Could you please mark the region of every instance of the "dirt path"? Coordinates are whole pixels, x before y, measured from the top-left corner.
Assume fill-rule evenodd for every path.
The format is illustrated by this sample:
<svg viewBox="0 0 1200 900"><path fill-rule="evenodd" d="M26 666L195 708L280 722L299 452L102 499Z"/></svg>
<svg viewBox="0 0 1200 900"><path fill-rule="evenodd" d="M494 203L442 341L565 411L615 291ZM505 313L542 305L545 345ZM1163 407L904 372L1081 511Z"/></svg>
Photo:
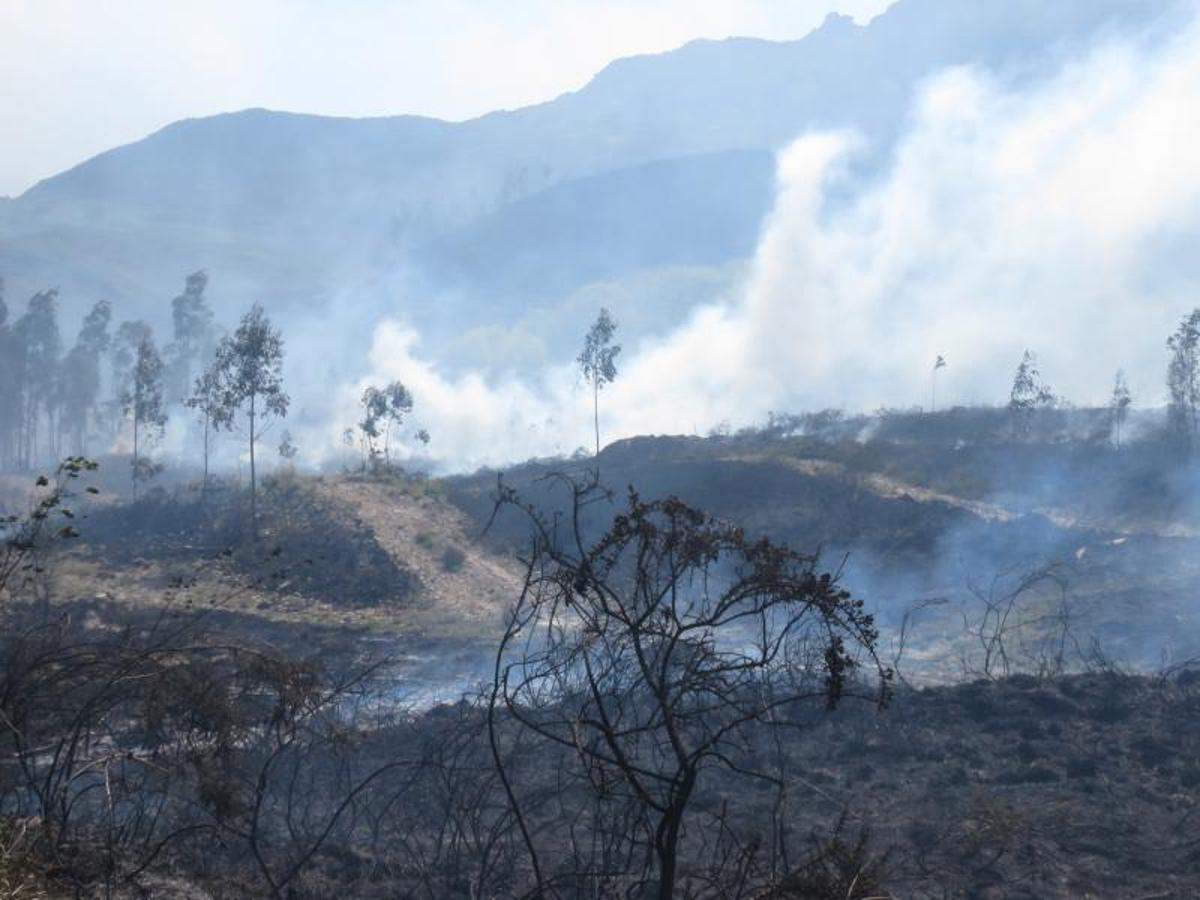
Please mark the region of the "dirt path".
<svg viewBox="0 0 1200 900"><path fill-rule="evenodd" d="M812 477L837 478L853 482L885 498L907 498L920 502L937 502L965 511L985 521L1008 522L1030 513L1042 516L1058 527L1132 536L1140 535L1163 538L1199 538L1200 531L1179 524L1105 522L1091 521L1068 510L1045 506L1023 511L993 503L968 499L906 482L896 478L878 473L860 474L851 472L843 464L828 460L750 454L721 457L730 462L777 463Z"/></svg>
<svg viewBox="0 0 1200 900"><path fill-rule="evenodd" d="M841 463L825 460L763 455L761 456L743 455L722 458L726 460L740 462L771 462L784 465L803 474L814 477L837 478L854 482L883 497L892 498L908 497L919 502L938 502L963 510L988 521L1010 521L1020 514L996 504L970 500L915 485L876 472L863 475L852 473Z"/></svg>

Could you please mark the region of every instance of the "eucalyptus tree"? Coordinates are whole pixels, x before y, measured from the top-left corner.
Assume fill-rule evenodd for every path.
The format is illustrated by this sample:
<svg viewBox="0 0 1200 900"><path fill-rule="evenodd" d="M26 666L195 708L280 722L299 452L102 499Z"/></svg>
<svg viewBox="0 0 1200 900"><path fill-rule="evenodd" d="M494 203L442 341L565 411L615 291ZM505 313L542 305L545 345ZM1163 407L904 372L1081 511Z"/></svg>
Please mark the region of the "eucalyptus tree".
<svg viewBox="0 0 1200 900"><path fill-rule="evenodd" d="M931 413L936 413L936 396L937 376L940 369L947 367L947 363L944 357L938 354L931 370L931 402L930 409Z"/></svg>
<svg viewBox="0 0 1200 900"><path fill-rule="evenodd" d="M606 308L602 308L598 316L585 337L584 347L577 358L583 377L591 386L593 395L595 438L596 456L600 451L600 443L598 409L598 395L604 385L613 382L617 374L615 361L621 350L621 346L614 343L617 324L611 317Z"/></svg>
<svg viewBox="0 0 1200 900"><path fill-rule="evenodd" d="M195 379L191 394L184 403L199 416L202 426L203 475L201 490L202 501L206 499L209 485L210 459L213 439L219 430L231 426L232 412L223 401L223 391L219 372L214 361Z"/></svg>
<svg viewBox="0 0 1200 900"><path fill-rule="evenodd" d="M173 402L186 401L196 368L205 364L211 357L216 347L214 315L204 293L209 278L204 271L198 271L186 276L184 292L172 300L173 341L166 349L168 376L168 399Z"/></svg>
<svg viewBox="0 0 1200 900"><path fill-rule="evenodd" d="M254 304L249 312L243 316L235 332L221 341L216 352L214 370L219 382L224 427L230 427L237 412L242 411L246 416L250 466L251 530L257 536L256 468L256 445L270 419L286 417L291 399L284 391L282 382L283 340L279 330L274 327L259 304Z"/></svg>
<svg viewBox="0 0 1200 900"><path fill-rule="evenodd" d="M1200 308L1196 308L1182 319L1175 332L1168 338L1167 346L1171 354L1167 375L1167 384L1170 396L1168 411L1168 421L1170 429L1182 447L1190 451L1195 447L1197 434L1200 429Z"/></svg>
<svg viewBox="0 0 1200 900"><path fill-rule="evenodd" d="M153 333L151 328L144 320L122 321L112 339L109 360L112 394L106 410L109 429L114 434L121 428L123 418L122 399L130 389L139 346L145 340L153 340Z"/></svg>
<svg viewBox="0 0 1200 900"><path fill-rule="evenodd" d="M167 420L165 408L163 377L164 365L150 335L146 335L139 342L136 348L129 382L121 397L122 411L132 423L133 446L132 469L133 497L137 500L139 483L153 477L159 469L141 453L143 445L148 442L152 443L162 438Z"/></svg>
<svg viewBox="0 0 1200 900"><path fill-rule="evenodd" d="M22 410L20 415L22 449L19 457L25 466L31 465L37 454L41 420L46 419L47 452L54 456L54 410L59 362L61 354L61 337L57 319L57 288L36 293L29 301L27 310L16 322L13 329L19 356L18 390L21 394Z"/></svg>
<svg viewBox="0 0 1200 900"><path fill-rule="evenodd" d="M382 388L369 386L364 390L361 401L364 411L364 419L358 424L365 440L371 465L376 464L380 454L378 443L382 438L382 454L386 465L390 466L390 442L393 429L398 428L414 408L414 396L402 382L395 380ZM422 430L417 433L418 440L428 443L428 435Z"/></svg>
<svg viewBox="0 0 1200 900"><path fill-rule="evenodd" d="M1053 391L1042 380L1035 354L1026 349L1014 375L1008 406L1011 418L1014 438L1028 437L1032 433L1034 417L1038 410L1053 407L1057 401Z"/></svg>
<svg viewBox="0 0 1200 900"><path fill-rule="evenodd" d="M72 437L72 451L79 455L86 454L89 426L95 415L101 384L101 358L109 349L111 339L108 330L112 315L111 304L103 300L96 303L84 319L75 344L63 360L60 373L59 402L61 413L61 430Z"/></svg>
<svg viewBox="0 0 1200 900"><path fill-rule="evenodd" d="M1115 376L1113 389L1109 404L1110 419L1116 448L1120 449L1122 445L1123 429L1128 416L1128 411L1132 404L1132 395L1127 383L1123 370L1118 370Z"/></svg>
<svg viewBox="0 0 1200 900"><path fill-rule="evenodd" d="M0 466L17 464L17 448L20 429L22 359L16 339L8 320L8 309L4 296L4 281L0 277L0 384L5 386L0 392Z"/></svg>

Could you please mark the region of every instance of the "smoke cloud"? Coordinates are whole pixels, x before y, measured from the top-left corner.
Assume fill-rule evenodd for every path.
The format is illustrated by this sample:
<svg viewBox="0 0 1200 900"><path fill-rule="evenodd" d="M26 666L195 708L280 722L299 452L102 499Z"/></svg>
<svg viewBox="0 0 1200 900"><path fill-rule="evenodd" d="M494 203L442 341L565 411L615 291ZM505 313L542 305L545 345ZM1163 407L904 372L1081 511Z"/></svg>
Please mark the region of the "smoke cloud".
<svg viewBox="0 0 1200 900"><path fill-rule="evenodd" d="M1038 353L1044 378L1062 395L1079 404L1105 401L1116 369L1125 368L1139 406L1162 403L1166 336L1185 313L1200 302L1200 257L1194 252L1200 231L1200 27L1193 25L1152 46L1134 37L1098 45L1045 81L1016 90L984 70L947 70L927 82L914 99L907 126L884 171L863 176L851 164L864 147L855 134L804 134L779 155L777 199L744 283L721 303L698 308L665 339L624 348L618 380L600 396L603 440L647 433L692 433L725 421L734 426L761 421L769 410L922 405L928 401L932 363L940 353L950 364L939 373L939 403L1004 402L1013 370L1026 347ZM339 429L353 423L350 411L364 385L399 377L415 391L420 423L434 435L430 451L446 469L466 469L590 444L590 396L566 360L535 379L486 380L482 375L448 376L422 355L419 337L402 322L384 321L374 329L369 374L331 394Z"/></svg>

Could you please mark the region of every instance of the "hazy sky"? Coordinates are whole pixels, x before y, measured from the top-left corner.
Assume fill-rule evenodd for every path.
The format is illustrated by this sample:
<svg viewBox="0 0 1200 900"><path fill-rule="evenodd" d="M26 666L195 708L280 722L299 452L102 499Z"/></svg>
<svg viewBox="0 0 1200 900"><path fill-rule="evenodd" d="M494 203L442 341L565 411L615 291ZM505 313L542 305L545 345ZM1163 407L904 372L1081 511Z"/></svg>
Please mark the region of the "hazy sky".
<svg viewBox="0 0 1200 900"><path fill-rule="evenodd" d="M545 100L577 88L613 58L668 49L694 38L745 35L782 39L801 37L835 10L865 21L887 8L893 0L202 0L0 0L0 195L16 195L38 181L113 146L136 140L176 119L252 107L352 116L416 113L456 119Z"/></svg>

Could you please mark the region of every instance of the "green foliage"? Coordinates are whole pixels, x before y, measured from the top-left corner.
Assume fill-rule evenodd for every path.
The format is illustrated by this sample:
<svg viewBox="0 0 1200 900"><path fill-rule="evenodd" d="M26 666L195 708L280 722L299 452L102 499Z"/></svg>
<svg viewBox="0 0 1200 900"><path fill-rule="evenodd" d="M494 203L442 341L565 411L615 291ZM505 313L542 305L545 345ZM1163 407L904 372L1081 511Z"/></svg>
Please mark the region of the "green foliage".
<svg viewBox="0 0 1200 900"><path fill-rule="evenodd" d="M282 382L283 340L279 330L272 325L260 304L254 304L232 336L227 337L218 345L214 366L215 384L219 390L220 413L212 419L218 427L230 428L238 410L244 410L247 416L250 463L250 495L251 505L250 528L252 535L257 533L257 478L255 452L264 422L274 417L283 418L288 412L291 398L284 392Z"/></svg>
<svg viewBox="0 0 1200 900"><path fill-rule="evenodd" d="M108 330L112 315L111 305L106 301L98 301L85 318L74 346L62 362L60 372L59 397L61 425L72 432L75 453L85 453L90 420L96 415L101 381L101 357L108 351L111 341Z"/></svg>
<svg viewBox="0 0 1200 900"><path fill-rule="evenodd" d="M584 377L589 383L601 388L615 379L617 372L615 361L622 349L620 345L613 343L617 327L616 323L611 317L607 309L602 308L597 318L586 335L584 346L577 359Z"/></svg>
<svg viewBox="0 0 1200 900"><path fill-rule="evenodd" d="M1110 427L1116 447L1120 449L1122 442L1123 431L1132 402L1132 395L1123 371L1118 369L1114 379L1114 386L1109 403Z"/></svg>
<svg viewBox="0 0 1200 900"><path fill-rule="evenodd" d="M163 388L163 363L150 334L142 334L135 349L129 381L121 397L121 404L124 415L132 420L133 442L132 472L135 499L139 482L145 481L157 474L162 468L142 456L141 449L143 440L154 442L162 438L167 420Z"/></svg>
<svg viewBox="0 0 1200 900"><path fill-rule="evenodd" d="M1171 354L1167 375L1167 385L1170 395L1168 410L1168 428L1180 447L1189 451L1194 449L1200 429L1200 307L1184 317L1177 329L1167 340L1167 347Z"/></svg>
<svg viewBox="0 0 1200 900"><path fill-rule="evenodd" d="M35 486L46 490L28 515L0 517L0 595L16 596L30 587L43 571L41 555L53 541L76 538L80 533L75 524L76 514L68 504L74 494L73 483L85 474L95 471L98 466L94 461L81 457L69 457L61 463L52 479L44 475L37 477ZM95 489L89 486L86 490L91 494Z"/></svg>
<svg viewBox="0 0 1200 900"><path fill-rule="evenodd" d="M1028 438L1032 432L1036 411L1053 408L1057 403L1057 399L1049 386L1043 383L1037 364L1036 356L1027 349L1014 375L1008 406L1012 420L1013 438Z"/></svg>
<svg viewBox="0 0 1200 900"><path fill-rule="evenodd" d="M382 388L367 386L360 399L365 414L359 426L366 444L368 457L373 469L377 467L382 456L383 466L390 466L390 444L393 428L398 428L412 411L414 406L413 394L400 381L395 380ZM423 429L416 433L415 438L426 445L429 441L429 434ZM379 442L382 438L382 448Z"/></svg>
<svg viewBox="0 0 1200 900"><path fill-rule="evenodd" d="M170 399L174 401L185 400L192 378L192 371L196 364L211 357L215 349L215 329L213 313L204 295L204 291L208 283L208 275L202 271L197 271L186 277L184 292L172 300L173 342L165 349L168 360L168 391Z"/></svg>
<svg viewBox="0 0 1200 900"><path fill-rule="evenodd" d="M16 462L22 466L30 467L43 449L55 454L54 434L49 425L53 418L58 380L58 367L61 354L61 339L57 319L57 289L36 293L30 300L26 311L13 325L10 349L15 352L16 363L12 368L15 379L5 386L5 392L12 390L17 401L15 413L16 447ZM47 427L43 433L38 426L44 422Z"/></svg>
<svg viewBox="0 0 1200 900"><path fill-rule="evenodd" d="M584 346L577 359L584 378L593 388L596 453L599 454L600 446L598 415L598 396L601 389L616 378L617 372L615 360L622 350L621 345L613 343L617 326L606 308L602 308L597 318L585 336Z"/></svg>
<svg viewBox="0 0 1200 900"><path fill-rule="evenodd" d="M20 346L8 320L9 312L4 296L4 280L0 277L0 384L8 385L6 389L0 392L0 465L17 463L19 455L19 440L21 413L23 406L22 400L23 360Z"/></svg>
<svg viewBox="0 0 1200 900"><path fill-rule="evenodd" d="M138 348L144 341L152 339L152 328L142 320L121 322L112 344L112 353L110 359L114 390L119 405L121 396L129 390L137 357Z"/></svg>
<svg viewBox="0 0 1200 900"><path fill-rule="evenodd" d="M238 410L247 407L250 415L261 418L287 416L290 400L282 387L283 340L279 331L270 322L261 305L255 304L242 319L235 333L221 342L216 353L216 370L221 391L221 400L230 417ZM251 443L258 436L252 424Z"/></svg>

